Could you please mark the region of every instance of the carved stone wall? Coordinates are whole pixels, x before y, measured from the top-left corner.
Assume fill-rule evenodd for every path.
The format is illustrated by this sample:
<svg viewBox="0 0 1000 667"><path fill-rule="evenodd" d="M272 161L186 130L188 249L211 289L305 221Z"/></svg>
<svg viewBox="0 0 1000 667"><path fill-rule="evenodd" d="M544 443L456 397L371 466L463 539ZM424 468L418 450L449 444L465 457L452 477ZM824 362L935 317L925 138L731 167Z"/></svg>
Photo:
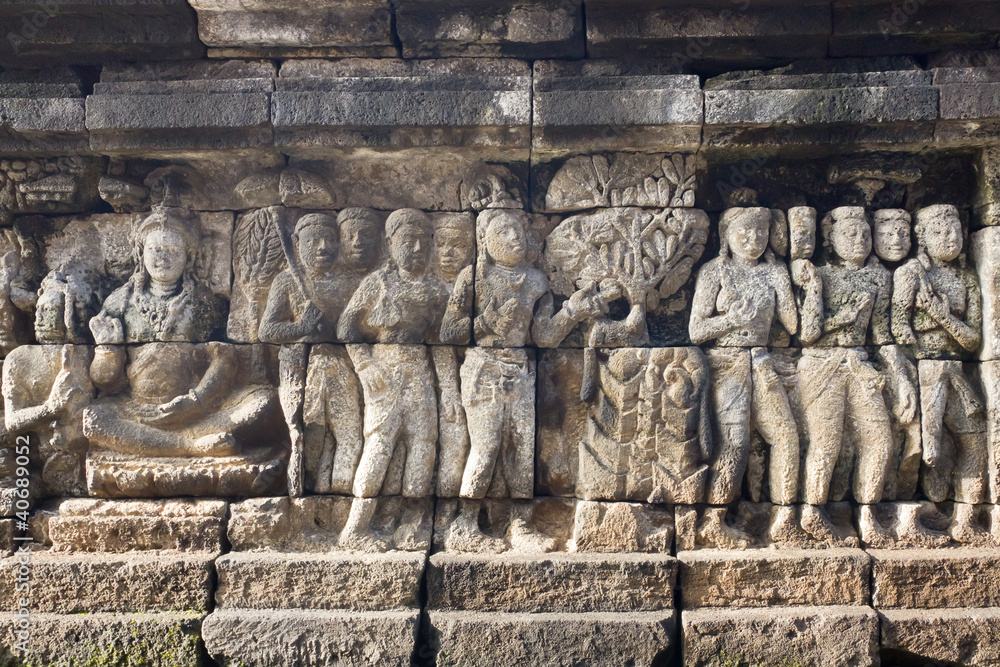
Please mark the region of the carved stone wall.
<svg viewBox="0 0 1000 667"><path fill-rule="evenodd" d="M365 0L298 2L204 0L4 5L0 73L0 347L3 397L0 481L0 665L682 665L1000 665L1000 3L982 0L686 2Z"/></svg>

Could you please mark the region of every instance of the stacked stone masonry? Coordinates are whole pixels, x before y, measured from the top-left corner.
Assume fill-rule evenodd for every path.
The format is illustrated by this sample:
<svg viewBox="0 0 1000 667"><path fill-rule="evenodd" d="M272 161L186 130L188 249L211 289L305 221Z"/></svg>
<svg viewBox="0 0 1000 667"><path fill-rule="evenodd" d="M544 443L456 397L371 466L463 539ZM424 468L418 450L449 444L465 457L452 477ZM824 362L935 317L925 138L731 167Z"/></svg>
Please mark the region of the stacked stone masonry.
<svg viewBox="0 0 1000 667"><path fill-rule="evenodd" d="M61 665L740 666L1000 665L1000 1L461 0L153 0L13 2L0 5L0 392L0 665Z"/></svg>

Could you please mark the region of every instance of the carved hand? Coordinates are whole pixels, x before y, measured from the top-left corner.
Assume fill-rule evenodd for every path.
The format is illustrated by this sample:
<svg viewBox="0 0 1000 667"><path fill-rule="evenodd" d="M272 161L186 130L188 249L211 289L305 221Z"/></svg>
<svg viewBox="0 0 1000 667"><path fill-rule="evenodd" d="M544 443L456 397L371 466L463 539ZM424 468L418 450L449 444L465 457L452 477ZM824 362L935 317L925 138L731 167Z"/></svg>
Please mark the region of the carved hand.
<svg viewBox="0 0 1000 667"><path fill-rule="evenodd" d="M160 416L164 418L168 418L187 413L195 409L200 407L200 403L194 391L191 391L186 394L179 396L168 402L158 406L157 411Z"/></svg>
<svg viewBox="0 0 1000 667"><path fill-rule="evenodd" d="M307 304L299 323L303 335L309 335L317 332L320 328L323 317L323 313L311 300Z"/></svg>

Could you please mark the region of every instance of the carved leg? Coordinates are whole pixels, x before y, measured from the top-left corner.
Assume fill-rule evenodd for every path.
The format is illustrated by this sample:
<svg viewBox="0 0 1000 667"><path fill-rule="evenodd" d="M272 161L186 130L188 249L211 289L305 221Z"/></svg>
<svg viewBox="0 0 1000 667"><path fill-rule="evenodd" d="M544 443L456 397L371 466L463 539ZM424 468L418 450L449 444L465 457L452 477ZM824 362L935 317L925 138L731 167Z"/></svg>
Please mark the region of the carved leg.
<svg viewBox="0 0 1000 667"><path fill-rule="evenodd" d="M746 350L716 350L708 350L707 355L712 371L712 402L714 410L715 455L711 468L707 501L714 505L729 504L739 498L750 452L750 407L751 403L750 352Z"/></svg>
<svg viewBox="0 0 1000 667"><path fill-rule="evenodd" d="M371 529L371 522L377 508L378 498L355 498L352 503L351 510L346 524L339 538L339 545L344 548L368 552L384 552L389 550L389 544L377 536Z"/></svg>
<svg viewBox="0 0 1000 667"><path fill-rule="evenodd" d="M485 497L491 484L503 441L502 416L502 405L485 400L465 404L470 436L470 452L462 480L461 494L463 498L481 499Z"/></svg>
<svg viewBox="0 0 1000 667"><path fill-rule="evenodd" d="M237 444L231 435L224 431L209 434L192 440L183 433L164 431L133 421L120 418L115 407L97 405L85 409L83 417L85 435L97 446L121 453L142 456L166 457L201 456L227 456L239 450Z"/></svg>
<svg viewBox="0 0 1000 667"><path fill-rule="evenodd" d="M857 464L852 476L854 480L854 497L857 502L867 505L880 502L883 498L883 492L890 462L893 444L893 437L890 419L882 393L874 384L874 380L878 377L872 369L870 377L854 377L851 383L848 403L850 410L849 422L855 435L858 448Z"/></svg>
<svg viewBox="0 0 1000 667"><path fill-rule="evenodd" d="M772 366L770 358L766 357L753 360L753 424L764 440L771 445L769 484L771 501L776 504L787 505L794 503L798 495L798 484L800 449L797 425L784 388Z"/></svg>
<svg viewBox="0 0 1000 667"><path fill-rule="evenodd" d="M479 516L482 505L482 500L467 500L463 499L458 501L459 513L449 526L445 539L445 548L449 551L472 553L498 554L507 550L507 545L505 541L498 538L490 537L483 533L479 526Z"/></svg>
<svg viewBox="0 0 1000 667"><path fill-rule="evenodd" d="M830 484L842 446L846 396L846 388L844 380L839 374L827 372L828 361L804 356L799 365L801 377L806 429L809 437L809 443L806 456L803 495L803 500L811 505L823 505L828 501ZM809 515L819 517L818 511ZM805 507L802 520L806 520Z"/></svg>

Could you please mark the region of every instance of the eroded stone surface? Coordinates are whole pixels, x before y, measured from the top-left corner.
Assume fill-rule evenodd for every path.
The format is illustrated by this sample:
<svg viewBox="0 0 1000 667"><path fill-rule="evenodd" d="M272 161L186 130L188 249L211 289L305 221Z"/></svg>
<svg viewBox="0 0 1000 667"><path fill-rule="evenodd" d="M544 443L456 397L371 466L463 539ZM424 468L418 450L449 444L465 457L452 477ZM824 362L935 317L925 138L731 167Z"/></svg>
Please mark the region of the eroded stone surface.
<svg viewBox="0 0 1000 667"><path fill-rule="evenodd" d="M603 665L629 665L648 667L670 659L676 648L674 644L675 615L668 612L637 612L622 614L592 613L545 613L531 614L455 612L431 611L429 615L431 630L431 642L439 665L456 667L484 659L495 665L543 664L566 667L584 662L598 662Z"/></svg>
<svg viewBox="0 0 1000 667"><path fill-rule="evenodd" d="M0 614L0 649L17 656L25 655L30 660L39 660L47 664L141 664L153 667L197 667L202 664L200 631L204 615L197 612L124 613L102 612L98 613L74 614L35 613L31 614L30 653L24 654L16 649L18 639L14 633L18 625L18 617L8 613Z"/></svg>
<svg viewBox="0 0 1000 667"><path fill-rule="evenodd" d="M881 631L881 644L884 650L900 651L930 659L977 667L994 664L1000 661L1000 611L996 608L981 609L885 610L879 612Z"/></svg>
<svg viewBox="0 0 1000 667"><path fill-rule="evenodd" d="M346 665L359 667L372 664L403 667L409 664L414 647L419 618L418 611L374 612L343 612L300 610L264 611L237 610L216 610L205 620L202 630L206 649L211 657L221 664L232 667L250 662L256 665L279 667L291 661L303 666Z"/></svg>
<svg viewBox="0 0 1000 667"><path fill-rule="evenodd" d="M513 613L654 611L672 608L677 560L666 554L506 554L502 555L437 553L430 558L427 574L428 605L430 609Z"/></svg>
<svg viewBox="0 0 1000 667"><path fill-rule="evenodd" d="M728 664L779 664L786 662L817 667L831 665L842 667L866 667L879 664L879 618L872 609L864 607L817 607L775 608L755 610L703 610L683 612L681 621L684 664L691 667L706 666L721 667Z"/></svg>
<svg viewBox="0 0 1000 667"><path fill-rule="evenodd" d="M211 602L214 579L214 554L165 552L147 552L139 554L119 554L107 553L91 554L34 552L31 557L32 610L45 613L72 614L108 612L208 611ZM2 610L12 612L17 609L14 577L6 577L0 584ZM16 556L1 563L9 572L15 568Z"/></svg>
<svg viewBox="0 0 1000 667"><path fill-rule="evenodd" d="M149 550L201 551L215 553L221 552L224 526L228 505L224 501L206 500L113 501L76 499L60 503L57 514L47 519L48 535L54 551L124 553Z"/></svg>
<svg viewBox="0 0 1000 667"><path fill-rule="evenodd" d="M805 550L774 551L768 550L679 552L680 581L685 609L698 609L706 607L767 607L770 612L781 606L818 605L866 605L869 598L869 557L859 549L828 549L823 551Z"/></svg>
<svg viewBox="0 0 1000 667"><path fill-rule="evenodd" d="M319 610L348 609L358 611L388 610L418 607L420 581L424 571L425 557L422 553L393 552L388 554L237 552L221 556L214 564L219 575L214 602L225 609L314 609Z"/></svg>
<svg viewBox="0 0 1000 667"><path fill-rule="evenodd" d="M995 549L925 549L897 551L870 550L873 588L872 594L875 607L881 609L891 608L930 609L967 607L974 608L999 606L997 598L998 588L993 580L997 571Z"/></svg>

